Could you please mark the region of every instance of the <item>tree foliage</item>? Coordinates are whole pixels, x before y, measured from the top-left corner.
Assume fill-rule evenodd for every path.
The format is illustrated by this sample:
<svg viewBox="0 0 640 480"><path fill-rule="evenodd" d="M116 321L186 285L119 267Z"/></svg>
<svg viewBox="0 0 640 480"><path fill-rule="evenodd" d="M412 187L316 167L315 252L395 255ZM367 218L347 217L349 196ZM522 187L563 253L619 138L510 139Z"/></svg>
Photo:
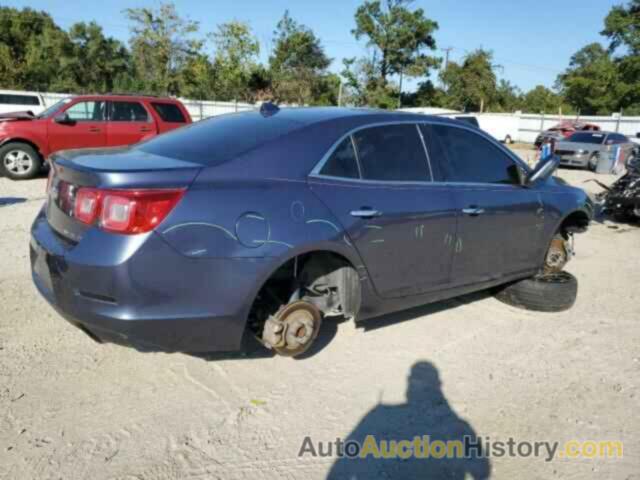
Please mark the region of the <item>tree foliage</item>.
<svg viewBox="0 0 640 480"><path fill-rule="evenodd" d="M274 33L275 45L269 61L274 92L279 100L290 103L307 104L317 103L320 99L317 92L322 89L321 85L332 87L327 81L327 69L331 63L318 39L311 29L296 22L286 10L284 15L278 23Z"/></svg>
<svg viewBox="0 0 640 480"><path fill-rule="evenodd" d="M439 65L439 60L426 54L430 50L435 50L436 44L433 34L438 28L438 24L426 17L423 9L410 10L413 0L368 0L358 8L355 15L356 27L352 32L357 39L366 37L368 46L374 49L378 57L376 67L379 71L382 83L386 84L388 76L401 73L408 76L427 76L429 68Z"/></svg>
<svg viewBox="0 0 640 480"><path fill-rule="evenodd" d="M260 63L260 44L247 23L233 21L216 26L211 33L201 32L199 24L180 15L173 3L160 3L152 8L133 8L122 11L131 29L128 45L106 35L97 22L77 23L65 30L59 27L47 12L0 6L0 88L84 93L118 91L173 95L201 99L256 101L275 99L283 103L313 105L336 105L341 95L342 104L393 109L401 106L429 106L471 111L525 111L553 113L579 111L583 114L610 114L617 111L640 115L640 0L631 0L610 9L601 32L607 44L591 43L573 54L567 69L558 77L554 91L540 85L525 93L498 75L491 51L479 49L439 71L439 82L431 80L430 73L442 63L434 54L438 24L427 17L423 9L413 7L413 0L364 0L355 12L354 38L365 40L369 51L366 56L344 59L340 75L329 71L332 62L314 31L299 23L286 10L275 28L272 51L266 63ZM409 93L402 88L403 77L414 77L419 80L417 89Z"/></svg>

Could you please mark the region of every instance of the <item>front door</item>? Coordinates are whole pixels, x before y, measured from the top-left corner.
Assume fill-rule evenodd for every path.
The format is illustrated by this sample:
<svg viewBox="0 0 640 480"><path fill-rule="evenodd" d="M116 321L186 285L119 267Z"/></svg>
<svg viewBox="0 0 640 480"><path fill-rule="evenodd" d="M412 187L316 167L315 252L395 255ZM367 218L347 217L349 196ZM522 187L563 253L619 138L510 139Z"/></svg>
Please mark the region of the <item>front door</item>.
<svg viewBox="0 0 640 480"><path fill-rule="evenodd" d="M413 295L446 287L449 281L455 231L455 206L452 196L446 187L433 184L423 145L416 126L412 124L399 124L361 130L346 138L336 149L318 173L309 178L310 187L337 217L361 256L378 294L388 298Z"/></svg>
<svg viewBox="0 0 640 480"><path fill-rule="evenodd" d="M51 152L67 149L86 148L98 148L106 146L106 101L83 100L75 102L72 101L62 113L66 114L69 122L57 123L54 118L51 119L48 128L49 147Z"/></svg>
<svg viewBox="0 0 640 480"><path fill-rule="evenodd" d="M459 285L477 283L536 268L545 246L542 241L544 221L544 209L538 192L522 185L523 167L493 142L471 129L449 125L434 124L422 126L431 161L438 163L442 171L443 180L448 184L453 195L458 213L458 223L452 272L452 284Z"/></svg>

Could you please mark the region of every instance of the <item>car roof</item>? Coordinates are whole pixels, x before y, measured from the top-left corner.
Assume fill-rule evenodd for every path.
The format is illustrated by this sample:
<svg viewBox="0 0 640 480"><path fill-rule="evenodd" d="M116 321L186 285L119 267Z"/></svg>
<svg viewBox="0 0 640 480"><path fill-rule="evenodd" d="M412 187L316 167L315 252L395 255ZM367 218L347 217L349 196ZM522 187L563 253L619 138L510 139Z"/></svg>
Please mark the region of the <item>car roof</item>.
<svg viewBox="0 0 640 480"><path fill-rule="evenodd" d="M155 101L170 102L178 102L178 100L174 98L168 97L163 97L150 95L140 94L116 94L109 93L105 94L90 94L74 95L70 94L68 98L79 99L93 99L100 98L98 99L121 100L138 100L142 99Z"/></svg>
<svg viewBox="0 0 640 480"><path fill-rule="evenodd" d="M430 115L400 111L390 111L378 109L364 108L336 107L282 107L270 113L265 113L264 115L281 119L285 121L294 122L307 126L337 120L347 120L351 125L358 124L366 125L370 123L404 121L411 121L422 122L428 120L435 120L439 122L446 123L459 124L460 122L454 119L448 119L442 116ZM237 115L246 115L255 114L255 111L241 112Z"/></svg>

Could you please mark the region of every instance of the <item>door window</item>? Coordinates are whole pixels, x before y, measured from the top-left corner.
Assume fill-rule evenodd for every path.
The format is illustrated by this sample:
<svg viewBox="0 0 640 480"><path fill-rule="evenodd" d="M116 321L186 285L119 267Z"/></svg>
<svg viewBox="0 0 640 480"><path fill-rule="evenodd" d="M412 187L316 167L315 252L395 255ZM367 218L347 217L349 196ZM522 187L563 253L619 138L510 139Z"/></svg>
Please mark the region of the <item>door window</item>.
<svg viewBox="0 0 640 480"><path fill-rule="evenodd" d="M74 104L65 111L70 120L78 122L95 121L103 121L105 116L105 101L83 101Z"/></svg>
<svg viewBox="0 0 640 480"><path fill-rule="evenodd" d="M138 102L115 101L111 103L110 122L145 122L149 121L149 116L145 108Z"/></svg>
<svg viewBox="0 0 640 480"><path fill-rule="evenodd" d="M431 180L430 174L424 147L414 124L400 124L368 128L357 132L353 136L357 149L363 179L382 181L397 181L422 182Z"/></svg>
<svg viewBox="0 0 640 480"><path fill-rule="evenodd" d="M186 120L182 112L177 105L173 104L165 103L159 103L153 102L152 105L155 111L156 111L163 121L170 123L185 123Z"/></svg>
<svg viewBox="0 0 640 480"><path fill-rule="evenodd" d="M445 157L441 163L443 167L446 179L453 182L503 184L521 184L520 168L510 157L480 135L466 129L434 124L430 126L431 132L427 146L430 155Z"/></svg>
<svg viewBox="0 0 640 480"><path fill-rule="evenodd" d="M360 176L353 144L350 136L347 136L334 151L321 170L319 174L334 177L353 178L359 178Z"/></svg>

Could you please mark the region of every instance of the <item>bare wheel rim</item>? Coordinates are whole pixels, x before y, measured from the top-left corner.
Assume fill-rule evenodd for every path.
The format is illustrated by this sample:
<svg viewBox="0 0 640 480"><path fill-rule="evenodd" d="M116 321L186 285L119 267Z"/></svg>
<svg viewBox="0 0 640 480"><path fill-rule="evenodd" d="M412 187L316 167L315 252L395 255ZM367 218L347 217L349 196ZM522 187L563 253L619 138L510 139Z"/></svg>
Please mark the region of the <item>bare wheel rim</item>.
<svg viewBox="0 0 640 480"><path fill-rule="evenodd" d="M17 150L11 150L4 155L3 164L6 170L17 175L23 175L30 171L33 165L33 157L23 150L15 149Z"/></svg>

